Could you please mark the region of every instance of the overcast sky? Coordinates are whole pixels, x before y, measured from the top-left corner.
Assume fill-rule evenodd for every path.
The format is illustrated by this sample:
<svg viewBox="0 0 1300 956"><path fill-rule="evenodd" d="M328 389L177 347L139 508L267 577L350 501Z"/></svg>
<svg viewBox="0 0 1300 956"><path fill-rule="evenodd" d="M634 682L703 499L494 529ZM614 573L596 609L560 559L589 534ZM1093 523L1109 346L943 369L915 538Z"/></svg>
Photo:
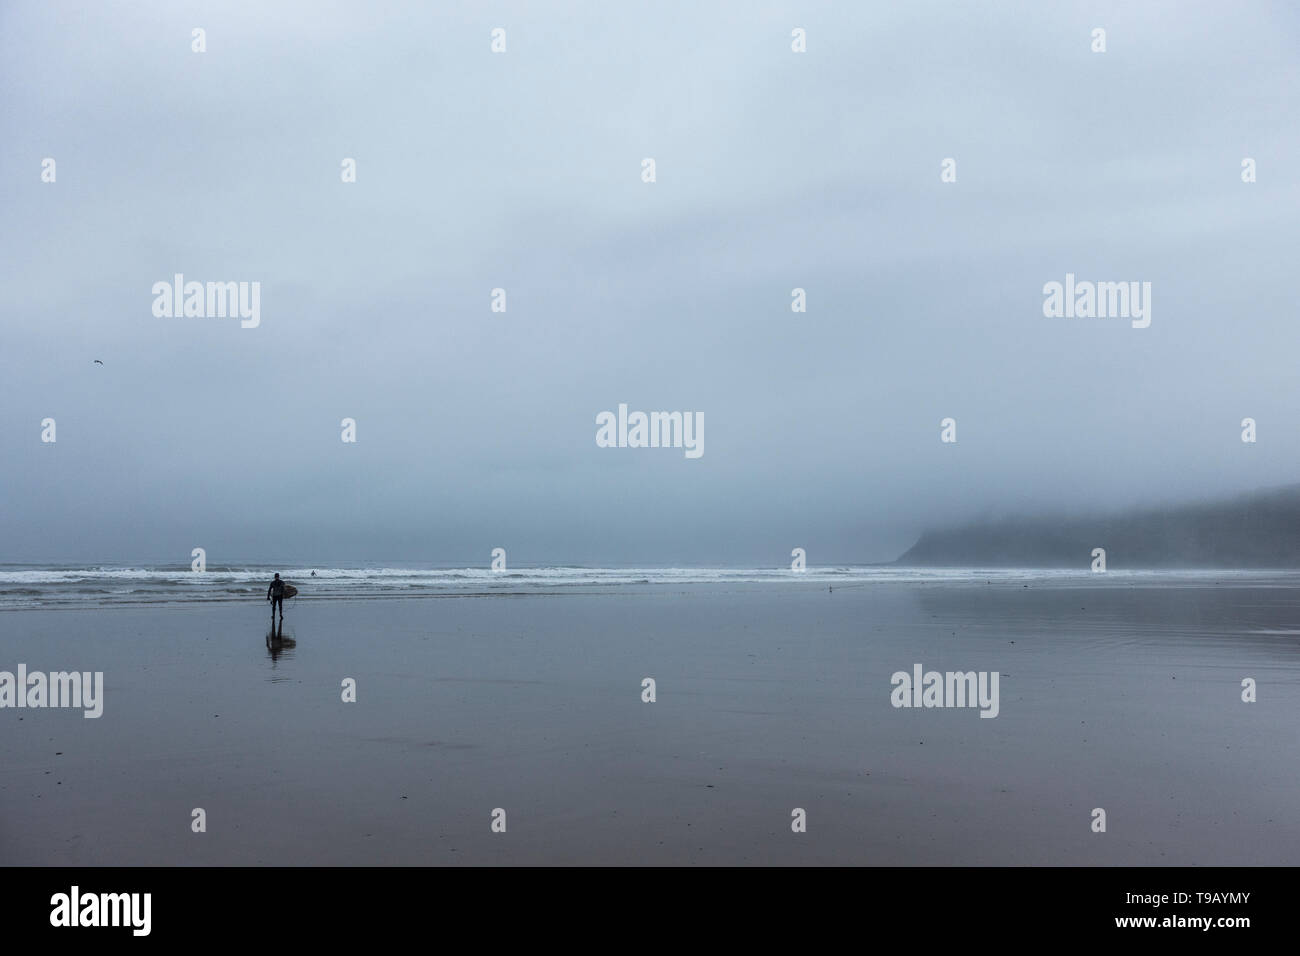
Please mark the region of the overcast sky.
<svg viewBox="0 0 1300 956"><path fill-rule="evenodd" d="M8 3L0 4L0 561L188 561L191 547L206 547L210 566L239 561L488 563L492 547L506 547L511 563L787 564L796 545L816 564L893 559L928 525L1029 509L1109 509L1291 483L1300 448L1297 299L1300 17L1292 4L552 3ZM1150 328L1119 319L1044 318L1042 286L1071 272L1082 279L1152 283ZM178 273L190 280L261 282L261 326L244 329L236 318L155 318L152 285ZM595 416L618 407L703 413L705 451L597 448ZM1258 443L1239 440L1245 416L1258 421ZM940 442L942 418L957 420L957 443ZM342 418L357 420L357 442L340 441ZM343 158L356 158L357 182L340 182ZM1242 183L1242 158L1256 159L1258 182ZM793 28L807 30L807 53L791 52ZM807 313L791 312L793 288L807 290ZM488 308L495 287L508 293L504 315ZM506 29L506 53L490 52L494 27ZM40 441L45 417L57 420L57 442ZM957 160L957 182L939 180L946 157ZM56 182L41 182L43 158L56 159ZM655 158L657 182L641 181L644 157ZM206 30L206 53L191 51L193 28ZM1095 27L1106 29L1106 53L1091 52Z"/></svg>

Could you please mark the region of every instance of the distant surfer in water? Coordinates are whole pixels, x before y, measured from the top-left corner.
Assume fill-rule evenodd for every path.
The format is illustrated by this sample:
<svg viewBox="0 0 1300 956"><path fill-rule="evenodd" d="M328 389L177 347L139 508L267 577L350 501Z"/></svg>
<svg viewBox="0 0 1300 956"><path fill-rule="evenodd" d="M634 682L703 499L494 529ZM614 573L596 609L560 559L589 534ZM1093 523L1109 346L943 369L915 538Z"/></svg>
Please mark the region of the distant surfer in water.
<svg viewBox="0 0 1300 956"><path fill-rule="evenodd" d="M278 605L280 616L280 620L283 621L283 603L285 584L281 579L279 574L276 573L272 582L270 583L267 594L267 600L272 603L271 615L274 622L277 607Z"/></svg>

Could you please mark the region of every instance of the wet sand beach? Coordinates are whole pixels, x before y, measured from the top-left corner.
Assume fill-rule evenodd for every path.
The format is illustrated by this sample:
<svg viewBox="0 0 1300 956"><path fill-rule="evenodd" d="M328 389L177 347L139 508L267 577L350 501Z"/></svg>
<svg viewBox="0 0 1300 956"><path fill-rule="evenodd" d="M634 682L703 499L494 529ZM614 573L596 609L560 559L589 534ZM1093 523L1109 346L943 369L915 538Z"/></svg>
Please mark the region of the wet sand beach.
<svg viewBox="0 0 1300 956"><path fill-rule="evenodd" d="M4 669L104 671L104 714L95 720L72 710L0 710L0 863L41 865L388 864L1078 864L1129 865L1294 864L1300 861L1300 592L1289 587L1173 581L1152 585L882 584L828 589L822 584L657 585L559 593L289 602L284 644L267 647L267 605L255 602L3 611ZM995 720L969 708L894 708L890 675L919 663L926 669L999 672L1000 703ZM1242 703L1241 680L1258 682L1258 702ZM807 833L791 832L792 809L807 811ZM206 811L207 832L190 832L193 808ZM1107 810L1107 832L1089 827L1096 807ZM356 703L341 701L343 679L356 680ZM494 809L506 810L506 833L491 832ZM656 681L656 702L641 701L646 677Z"/></svg>

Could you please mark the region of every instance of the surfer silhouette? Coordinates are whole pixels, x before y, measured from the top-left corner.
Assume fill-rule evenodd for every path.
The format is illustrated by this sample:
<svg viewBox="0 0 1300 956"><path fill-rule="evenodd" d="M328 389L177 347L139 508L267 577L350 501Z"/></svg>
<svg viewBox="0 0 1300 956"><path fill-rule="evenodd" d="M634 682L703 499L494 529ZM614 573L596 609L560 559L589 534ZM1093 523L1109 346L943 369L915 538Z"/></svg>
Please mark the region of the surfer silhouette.
<svg viewBox="0 0 1300 956"><path fill-rule="evenodd" d="M281 622L283 619L283 601L284 597L285 583L281 580L280 575L276 573L272 582L270 583L267 594L267 600L272 603L271 614L273 622L275 617L277 607L278 605Z"/></svg>

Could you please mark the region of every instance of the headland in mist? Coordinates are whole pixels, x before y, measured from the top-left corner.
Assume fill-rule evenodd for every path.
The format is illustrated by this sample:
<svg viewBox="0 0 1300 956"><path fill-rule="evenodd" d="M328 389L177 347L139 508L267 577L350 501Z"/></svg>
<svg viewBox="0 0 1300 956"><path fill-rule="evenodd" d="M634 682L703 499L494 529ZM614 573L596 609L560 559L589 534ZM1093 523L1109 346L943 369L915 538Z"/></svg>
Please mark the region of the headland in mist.
<svg viewBox="0 0 1300 956"><path fill-rule="evenodd" d="M1016 567L1089 567L1094 549L1105 548L1107 568L1300 568L1300 484L1210 501L1102 515L1044 514L983 520L956 527L925 532L894 564L906 566Z"/></svg>

